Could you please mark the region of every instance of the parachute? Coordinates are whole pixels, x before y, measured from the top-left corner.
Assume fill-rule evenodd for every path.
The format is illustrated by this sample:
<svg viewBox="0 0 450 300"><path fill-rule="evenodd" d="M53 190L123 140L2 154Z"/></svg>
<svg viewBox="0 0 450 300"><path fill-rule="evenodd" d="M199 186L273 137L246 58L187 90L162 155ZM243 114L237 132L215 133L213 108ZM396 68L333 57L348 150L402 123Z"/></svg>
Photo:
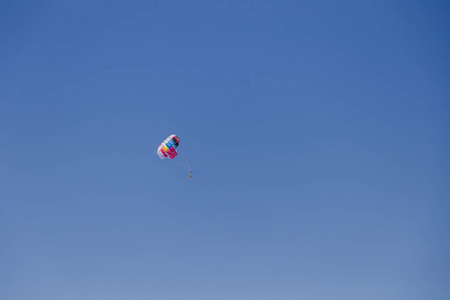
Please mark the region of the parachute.
<svg viewBox="0 0 450 300"><path fill-rule="evenodd" d="M172 134L163 141L159 146L157 150L157 154L161 160L168 158L174 161L180 167L189 171L189 177L193 179L192 174L193 172L186 158L181 151L180 154L181 160L175 159L179 153L182 148L178 148L180 144L180 140L177 135Z"/></svg>
<svg viewBox="0 0 450 300"><path fill-rule="evenodd" d="M157 153L161 160L167 157L171 159L174 159L178 154L176 150L176 149L179 145L179 138L175 135L171 135L163 141L158 148Z"/></svg>

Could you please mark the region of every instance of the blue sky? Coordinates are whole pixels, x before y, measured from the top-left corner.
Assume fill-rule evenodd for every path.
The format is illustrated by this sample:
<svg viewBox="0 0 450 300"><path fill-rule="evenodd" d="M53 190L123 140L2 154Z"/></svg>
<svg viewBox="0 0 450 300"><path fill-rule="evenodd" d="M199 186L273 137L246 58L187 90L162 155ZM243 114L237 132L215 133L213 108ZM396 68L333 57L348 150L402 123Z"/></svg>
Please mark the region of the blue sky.
<svg viewBox="0 0 450 300"><path fill-rule="evenodd" d="M0 299L262 299L448 299L449 295L449 139L449 3L442 1L166 1L2 1L0 12ZM155 148L170 134L178 134L185 154L196 173L194 181L172 162L159 160Z"/></svg>

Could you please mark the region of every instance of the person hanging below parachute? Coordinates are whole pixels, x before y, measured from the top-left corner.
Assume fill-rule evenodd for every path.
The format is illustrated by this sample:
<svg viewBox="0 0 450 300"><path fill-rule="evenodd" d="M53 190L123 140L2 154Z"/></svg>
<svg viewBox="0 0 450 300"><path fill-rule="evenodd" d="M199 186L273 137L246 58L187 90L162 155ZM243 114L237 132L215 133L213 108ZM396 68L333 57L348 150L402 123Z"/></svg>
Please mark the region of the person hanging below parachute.
<svg viewBox="0 0 450 300"><path fill-rule="evenodd" d="M183 154L181 150L180 155L182 159L182 161L175 161L176 156L177 158L178 153L177 148L179 151L182 149L178 148L180 144L180 140L178 136L172 134L163 141L159 146L157 150L158 155L162 160L168 157L170 159L176 162L180 162L177 165L189 171L189 176L192 180L193 178L192 173L193 173L192 169L190 167L189 163L186 158Z"/></svg>

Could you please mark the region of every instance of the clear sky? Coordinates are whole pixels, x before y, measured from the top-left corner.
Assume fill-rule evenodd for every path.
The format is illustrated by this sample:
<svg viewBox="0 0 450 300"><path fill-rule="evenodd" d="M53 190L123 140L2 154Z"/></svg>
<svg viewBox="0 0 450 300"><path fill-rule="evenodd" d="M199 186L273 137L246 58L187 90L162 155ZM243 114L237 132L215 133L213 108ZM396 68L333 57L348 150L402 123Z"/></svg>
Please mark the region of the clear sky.
<svg viewBox="0 0 450 300"><path fill-rule="evenodd" d="M138 299L175 300L384 299L450 299L449 163L450 1L311 1L0 1L0 8L0 298L7 300ZM170 134L178 134L185 154L196 173L193 180L171 160L160 161L155 149Z"/></svg>

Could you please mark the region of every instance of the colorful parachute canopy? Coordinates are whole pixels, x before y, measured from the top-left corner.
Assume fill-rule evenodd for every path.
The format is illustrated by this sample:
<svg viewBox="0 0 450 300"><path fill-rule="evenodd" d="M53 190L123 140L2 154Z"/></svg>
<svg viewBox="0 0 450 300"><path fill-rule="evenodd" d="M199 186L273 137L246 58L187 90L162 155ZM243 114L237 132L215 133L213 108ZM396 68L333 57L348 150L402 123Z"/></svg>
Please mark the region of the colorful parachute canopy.
<svg viewBox="0 0 450 300"><path fill-rule="evenodd" d="M180 142L178 137L175 135L171 135L166 139L165 139L163 143L159 146L157 152L158 156L162 159L169 157L170 159L174 159L177 155L178 154L176 150L176 149L179 145Z"/></svg>

